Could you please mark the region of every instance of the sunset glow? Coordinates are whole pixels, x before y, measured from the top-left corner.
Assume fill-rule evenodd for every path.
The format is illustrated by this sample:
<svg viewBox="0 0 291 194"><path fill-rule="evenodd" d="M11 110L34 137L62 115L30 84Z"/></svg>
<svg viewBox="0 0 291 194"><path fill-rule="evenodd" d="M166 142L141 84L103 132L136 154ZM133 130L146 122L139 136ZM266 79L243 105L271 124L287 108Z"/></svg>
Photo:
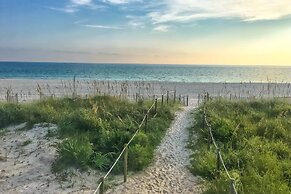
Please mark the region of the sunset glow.
<svg viewBox="0 0 291 194"><path fill-rule="evenodd" d="M280 0L276 1L262 0L247 1L235 0L163 0L159 1L129 0L29 0L29 2L21 0L0 1L0 61L62 61L66 62L151 63L174 64L201 64L246 65L270 65L291 66L291 4L289 0Z"/></svg>

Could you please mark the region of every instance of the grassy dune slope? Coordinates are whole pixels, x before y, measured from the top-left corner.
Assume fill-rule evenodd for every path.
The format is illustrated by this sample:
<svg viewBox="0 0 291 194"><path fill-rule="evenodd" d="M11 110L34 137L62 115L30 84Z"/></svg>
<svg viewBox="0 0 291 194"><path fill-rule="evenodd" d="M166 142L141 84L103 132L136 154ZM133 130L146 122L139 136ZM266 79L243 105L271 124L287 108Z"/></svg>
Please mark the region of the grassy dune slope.
<svg viewBox="0 0 291 194"><path fill-rule="evenodd" d="M108 169L122 149L124 145L131 137L137 128L144 115L153 102L146 102L132 103L128 101L110 97L97 96L89 99L71 99L67 98L59 99L51 99L43 101L26 104L14 104L0 103L0 129L6 126L23 122L27 122L27 128L30 129L34 124L44 122L57 124L59 128L58 132L52 131L47 136L57 136L64 140L58 146L58 157L53 166L54 172L59 172L68 167L73 166L84 169L89 168L104 170ZM177 106L162 106L158 104L158 115L153 119L153 112L149 116L148 129L145 133L143 129L136 137L129 149L129 170L141 170L152 161L154 148L158 145L166 130L169 126L174 115L174 112ZM122 164L119 164L115 171L121 170Z"/></svg>
<svg viewBox="0 0 291 194"><path fill-rule="evenodd" d="M231 176L236 179L236 186L239 193L283 194L291 194L291 104L285 102L274 100L266 101L236 102L232 102L221 100L206 102L207 116L212 126L214 136L220 148L227 167L230 171ZM221 168L220 172L216 170L216 155L213 146L208 151L207 144L208 131L202 127L203 108L202 105L195 114L195 121L191 129L192 135L190 145L193 151L191 166L192 172L203 177L207 180L205 193L229 193L229 182L225 173Z"/></svg>

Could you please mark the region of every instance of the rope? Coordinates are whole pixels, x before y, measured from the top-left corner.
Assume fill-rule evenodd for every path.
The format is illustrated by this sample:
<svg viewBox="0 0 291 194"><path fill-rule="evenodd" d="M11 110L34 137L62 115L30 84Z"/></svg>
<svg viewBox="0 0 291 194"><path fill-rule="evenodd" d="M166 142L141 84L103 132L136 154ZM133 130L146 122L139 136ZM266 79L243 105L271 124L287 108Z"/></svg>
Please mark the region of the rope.
<svg viewBox="0 0 291 194"><path fill-rule="evenodd" d="M104 179L108 178L107 177L113 169L121 157L122 155L125 151L127 147L133 140L137 134L144 123L146 119L147 116L151 110L155 105L155 101L148 110L146 114L144 115L143 119L138 128L135 132L134 134L129 141L128 140L127 146L124 147L119 155L107 173L105 174ZM102 183L99 183L96 189L93 194L96 194L98 191Z"/></svg>
<svg viewBox="0 0 291 194"><path fill-rule="evenodd" d="M96 194L98 191L102 183L100 182L97 187L93 194Z"/></svg>
<svg viewBox="0 0 291 194"><path fill-rule="evenodd" d="M211 137L212 142L215 147L215 148L217 151L218 157L219 155L219 160L220 160L223 167L227 175L230 180L231 181L232 181L235 179L231 177L227 168L226 169L225 163L220 152L220 151L219 147L218 147L213 135L211 126L207 119L206 113L206 109L205 102L204 103L204 109L203 111L204 115L204 119L205 123L209 130L209 133ZM235 185L232 185L233 189L234 189L234 193L237 194L237 189L236 191ZM233 184L232 182L231 184Z"/></svg>
<svg viewBox="0 0 291 194"><path fill-rule="evenodd" d="M230 175L226 167L223 159L221 155L220 151L218 151L219 157L225 171L227 175L230 180L233 179Z"/></svg>
<svg viewBox="0 0 291 194"><path fill-rule="evenodd" d="M121 152L112 166L109 171L108 171L104 177L104 179L107 178L107 177L115 166L120 158L124 152L126 148L125 146Z"/></svg>
<svg viewBox="0 0 291 194"><path fill-rule="evenodd" d="M147 112L144 116L142 121L138 127L138 129L136 130L134 134L129 141L128 140L127 146L124 147L119 155L107 173L105 174L104 179L108 178L107 177L113 169L121 157L122 155L125 151L128 146L133 140L137 134L144 123L148 115L152 109L155 105L156 102L154 102L147 111ZM102 183L99 183L96 189L93 194L96 194L98 191ZM173 91L169 91L169 93L171 92L175 92ZM155 114L154 116L155 118L157 114Z"/></svg>

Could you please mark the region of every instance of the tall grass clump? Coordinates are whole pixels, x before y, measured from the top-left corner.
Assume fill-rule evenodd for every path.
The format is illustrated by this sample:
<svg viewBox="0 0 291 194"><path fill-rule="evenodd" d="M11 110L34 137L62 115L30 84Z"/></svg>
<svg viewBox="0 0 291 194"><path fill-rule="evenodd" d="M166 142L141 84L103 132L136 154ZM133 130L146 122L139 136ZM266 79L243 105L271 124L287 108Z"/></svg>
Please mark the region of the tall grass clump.
<svg viewBox="0 0 291 194"><path fill-rule="evenodd" d="M28 127L32 127L34 124L43 122L58 124L57 137L63 140L57 146L58 157L53 165L53 170L58 173L70 166L73 166L81 169L94 168L92 169L106 170L110 167L124 146L130 139L137 129L148 109L152 105L153 101L142 101L135 103L113 97L105 96L96 96L88 99L74 98L48 99L26 104L0 104L0 127L4 127L12 124L27 122ZM153 159L153 151L160 141L170 124L177 106L167 105L162 106L158 104L158 112L155 117L153 112L149 113L148 130L141 130L129 147L129 170L140 170L147 166Z"/></svg>
<svg viewBox="0 0 291 194"><path fill-rule="evenodd" d="M257 194L291 194L291 104L283 101L275 100L231 101L221 100L214 100L205 103L208 120L212 127L214 137L221 152L227 168L230 172L231 176L235 178L236 183L236 187L239 193L246 194L252 193ZM192 134L190 144L193 153L191 157L191 170L194 174L204 177L207 181L205 193L209 194L220 193L229 193L229 181L223 169L216 170L216 153L212 145L209 150L207 142L209 132L207 127L203 128L203 104L195 113L193 126L190 128Z"/></svg>

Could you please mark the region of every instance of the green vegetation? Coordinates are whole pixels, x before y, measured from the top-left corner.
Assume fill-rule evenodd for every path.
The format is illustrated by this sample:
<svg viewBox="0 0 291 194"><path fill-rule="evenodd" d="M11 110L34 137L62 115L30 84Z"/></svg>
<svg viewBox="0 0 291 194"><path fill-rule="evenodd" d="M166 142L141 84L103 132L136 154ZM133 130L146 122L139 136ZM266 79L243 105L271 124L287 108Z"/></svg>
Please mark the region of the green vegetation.
<svg viewBox="0 0 291 194"><path fill-rule="evenodd" d="M22 146L26 146L30 144L31 143L33 142L31 140L27 140L23 142L22 145Z"/></svg>
<svg viewBox="0 0 291 194"><path fill-rule="evenodd" d="M5 135L8 130L6 129L4 129L0 128L0 137Z"/></svg>
<svg viewBox="0 0 291 194"><path fill-rule="evenodd" d="M206 103L207 117L212 127L214 137L217 143L231 176L235 179L238 193L247 194L251 193L256 194L291 194L291 104L276 100L266 100L246 102L246 101L233 102L222 100L214 100ZM218 193L229 193L229 181L224 170L216 171L216 153L212 145L208 151L207 138L208 140L208 130L203 127L203 108L202 105L195 114L195 121L191 130L192 134L190 144L193 153L191 161L191 170L194 174L202 176L207 180L205 193L209 194Z"/></svg>
<svg viewBox="0 0 291 194"><path fill-rule="evenodd" d="M53 166L54 172L59 172L65 169L69 166L74 166L83 169L91 168L95 169L106 170L110 167L122 149L125 143L127 143L138 127L148 109L152 105L153 101L139 101L139 103L134 103L116 98L107 96L99 96L88 99L81 99L77 98L73 99L68 98L58 99L52 99L26 104L14 104L0 103L0 128L13 124L27 122L27 126L31 128L35 123L53 123L58 125L59 131L48 130L47 137L57 136L58 138L63 139L62 143L57 145L58 157ZM162 106L158 103L158 112L155 118L153 112L149 112L148 131L141 130L129 147L129 162L128 164L129 170L140 170L147 166L152 160L154 148L158 145L166 130L169 126L173 117L174 110L179 106L167 105ZM115 170L115 172L121 171L123 164L119 164Z"/></svg>

